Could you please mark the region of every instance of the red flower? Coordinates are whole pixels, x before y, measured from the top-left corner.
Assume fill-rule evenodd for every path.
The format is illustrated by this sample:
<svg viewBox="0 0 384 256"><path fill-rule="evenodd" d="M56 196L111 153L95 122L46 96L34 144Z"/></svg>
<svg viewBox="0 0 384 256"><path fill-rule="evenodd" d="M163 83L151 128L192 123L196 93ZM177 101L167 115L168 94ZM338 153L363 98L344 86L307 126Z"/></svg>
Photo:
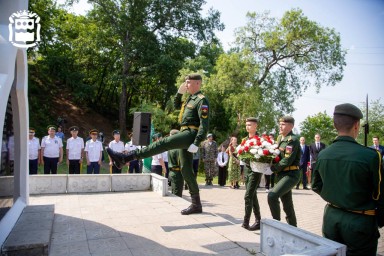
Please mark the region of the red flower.
<svg viewBox="0 0 384 256"><path fill-rule="evenodd" d="M268 151L270 150L264 149L263 151L263 155L269 155L270 152Z"/></svg>
<svg viewBox="0 0 384 256"><path fill-rule="evenodd" d="M258 140L257 143L258 146L261 146L262 145L261 141Z"/></svg>
<svg viewBox="0 0 384 256"><path fill-rule="evenodd" d="M241 145L241 146L245 146L244 145L246 142L246 140L242 140Z"/></svg>
<svg viewBox="0 0 384 256"><path fill-rule="evenodd" d="M247 146L245 146L244 149L245 152L248 152L249 151L249 147Z"/></svg>
<svg viewBox="0 0 384 256"><path fill-rule="evenodd" d="M240 156L243 152L243 150L241 149L239 149L238 153Z"/></svg>
<svg viewBox="0 0 384 256"><path fill-rule="evenodd" d="M252 146L254 146L254 142L252 141L250 141L249 145Z"/></svg>
<svg viewBox="0 0 384 256"><path fill-rule="evenodd" d="M274 162L278 163L280 161L280 157L278 156L276 156L274 160Z"/></svg>

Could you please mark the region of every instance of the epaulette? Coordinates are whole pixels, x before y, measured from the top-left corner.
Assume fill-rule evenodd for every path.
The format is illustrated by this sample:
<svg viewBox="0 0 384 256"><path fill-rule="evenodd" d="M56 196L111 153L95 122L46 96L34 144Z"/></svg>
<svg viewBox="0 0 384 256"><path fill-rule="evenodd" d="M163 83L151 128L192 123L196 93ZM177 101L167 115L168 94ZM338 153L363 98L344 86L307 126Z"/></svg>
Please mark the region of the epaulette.
<svg viewBox="0 0 384 256"><path fill-rule="evenodd" d="M197 96L201 99L202 99L206 97L202 94L198 94Z"/></svg>

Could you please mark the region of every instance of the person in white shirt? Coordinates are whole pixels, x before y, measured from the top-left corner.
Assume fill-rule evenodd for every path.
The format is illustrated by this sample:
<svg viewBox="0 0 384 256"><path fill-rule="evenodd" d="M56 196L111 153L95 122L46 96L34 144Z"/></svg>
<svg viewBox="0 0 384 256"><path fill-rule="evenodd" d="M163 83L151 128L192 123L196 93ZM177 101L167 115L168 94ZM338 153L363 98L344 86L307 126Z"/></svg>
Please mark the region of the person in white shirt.
<svg viewBox="0 0 384 256"><path fill-rule="evenodd" d="M72 137L67 140L67 145L66 150L67 160L68 170L69 174L80 174L81 164L83 160L84 150L84 140L80 137L78 137L78 135L79 127L75 126L73 126L69 128Z"/></svg>
<svg viewBox="0 0 384 256"><path fill-rule="evenodd" d="M225 152L226 150L224 146L221 146L221 151L218 153L217 158L217 163L219 167L218 178L218 184L221 186L225 186L227 178L227 170L228 158L228 154Z"/></svg>
<svg viewBox="0 0 384 256"><path fill-rule="evenodd" d="M58 164L60 164L63 160L63 145L62 141L59 137L55 136L56 132L56 126L52 125L51 125L47 127L49 135L44 137L41 142L41 154L42 158L41 162L44 166L44 174L57 174L57 170Z"/></svg>
<svg viewBox="0 0 384 256"><path fill-rule="evenodd" d="M141 173L140 162L142 160L137 160L137 159L128 163L129 167L128 172L131 173ZM125 146L125 151L128 153L135 150L139 148L138 146L134 145L133 140L132 138L131 141L126 143Z"/></svg>
<svg viewBox="0 0 384 256"><path fill-rule="evenodd" d="M115 152L123 153L125 150L124 144L121 140L120 142L120 131L118 130L114 130L112 133L114 140L112 140L109 144L109 148L110 148ZM109 156L109 164L111 169L112 167L112 173L122 173L122 169L117 168L113 163L112 159Z"/></svg>
<svg viewBox="0 0 384 256"><path fill-rule="evenodd" d="M36 175L38 172L38 166L40 162L41 157L40 155L41 151L40 142L38 138L34 137L35 133L35 129L33 128L29 128L29 138L28 142L29 152L29 174L32 175Z"/></svg>
<svg viewBox="0 0 384 256"><path fill-rule="evenodd" d="M97 141L98 131L99 130L93 129L89 132L91 139L86 142L85 150L87 163L87 174L99 174L100 172L100 168L102 160L102 156L103 148L102 144L98 139Z"/></svg>
<svg viewBox="0 0 384 256"><path fill-rule="evenodd" d="M162 153L152 156L151 169L151 173L155 173L161 176L163 176L163 172L165 174L166 171L165 164ZM153 142L154 142L158 141L161 137L161 135L160 134L156 134L152 136Z"/></svg>

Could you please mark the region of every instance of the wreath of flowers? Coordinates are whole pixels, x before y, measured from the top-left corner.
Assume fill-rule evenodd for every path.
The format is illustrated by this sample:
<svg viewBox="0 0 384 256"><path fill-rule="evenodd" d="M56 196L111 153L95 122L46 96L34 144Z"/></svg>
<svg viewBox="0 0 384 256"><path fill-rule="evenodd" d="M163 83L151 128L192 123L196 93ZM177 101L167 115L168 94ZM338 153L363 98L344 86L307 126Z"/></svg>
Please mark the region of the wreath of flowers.
<svg viewBox="0 0 384 256"><path fill-rule="evenodd" d="M280 152L278 145L273 143L271 139L266 135L261 136L256 135L251 138L243 139L240 145L236 149L237 154L239 158L244 161L245 160L253 161L257 162L266 163L279 162L280 158L279 156Z"/></svg>

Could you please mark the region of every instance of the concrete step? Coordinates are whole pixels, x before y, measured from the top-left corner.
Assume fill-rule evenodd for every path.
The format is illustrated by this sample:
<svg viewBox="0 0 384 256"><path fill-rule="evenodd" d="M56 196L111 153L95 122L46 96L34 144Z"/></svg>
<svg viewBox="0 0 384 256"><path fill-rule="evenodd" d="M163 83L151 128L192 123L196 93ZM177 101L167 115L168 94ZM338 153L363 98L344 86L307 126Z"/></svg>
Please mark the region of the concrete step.
<svg viewBox="0 0 384 256"><path fill-rule="evenodd" d="M13 229L3 245L1 252L3 256L25 255L29 256L42 255L48 255L51 236L53 227L54 215L54 205L33 205L25 207L25 208Z"/></svg>

